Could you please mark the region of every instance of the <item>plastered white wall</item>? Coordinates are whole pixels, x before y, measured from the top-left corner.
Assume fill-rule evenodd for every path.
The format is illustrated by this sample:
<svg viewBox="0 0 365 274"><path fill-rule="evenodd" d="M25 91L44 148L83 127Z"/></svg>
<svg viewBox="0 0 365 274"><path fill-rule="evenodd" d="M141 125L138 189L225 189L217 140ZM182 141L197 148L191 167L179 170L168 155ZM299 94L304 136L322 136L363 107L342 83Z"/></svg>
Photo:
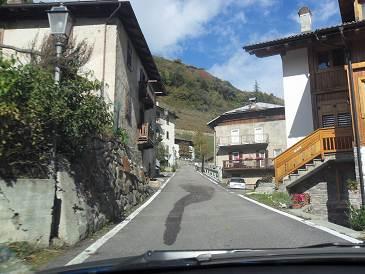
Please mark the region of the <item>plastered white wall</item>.
<svg viewBox="0 0 365 274"><path fill-rule="evenodd" d="M308 60L308 54L307 49L298 49L289 51L284 55L282 56L283 76L284 99L285 101L286 126L287 146L289 147L296 143L314 131L313 125L312 106L311 100L310 79Z"/></svg>

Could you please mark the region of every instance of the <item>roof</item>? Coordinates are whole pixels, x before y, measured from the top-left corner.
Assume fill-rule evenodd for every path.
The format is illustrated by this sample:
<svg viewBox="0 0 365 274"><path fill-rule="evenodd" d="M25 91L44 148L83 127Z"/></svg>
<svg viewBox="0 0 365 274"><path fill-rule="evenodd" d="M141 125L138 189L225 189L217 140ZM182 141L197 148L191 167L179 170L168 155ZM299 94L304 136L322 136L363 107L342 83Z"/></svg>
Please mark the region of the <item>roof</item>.
<svg viewBox="0 0 365 274"><path fill-rule="evenodd" d="M134 12L132 7L129 1L105 0L107 1L90 1L68 2L64 2L64 4L75 18L81 17L86 18L108 18L113 14L121 20L126 31L145 69L149 79L158 81L155 84L158 91L167 94L158 70ZM0 24L6 22L19 21L19 19L26 20L48 20L47 15L47 11L53 6L58 6L60 3L50 2L45 3L29 4L10 4L0 6Z"/></svg>
<svg viewBox="0 0 365 274"><path fill-rule="evenodd" d="M246 112L251 111L256 111L273 108L281 108L284 106L274 104L258 102L259 103L252 104L248 104L248 105L225 112L223 115L227 114L238 113Z"/></svg>
<svg viewBox="0 0 365 274"><path fill-rule="evenodd" d="M285 107L281 105L272 104L268 103L257 102L257 103L245 105L245 106L228 111L208 122L207 125L212 128L216 126L219 122L232 119L235 119L239 117L256 118L261 115L263 114L268 115L268 113L265 113L268 110L273 110L271 114L277 114L278 111L283 113L284 115L285 109Z"/></svg>
<svg viewBox="0 0 365 274"><path fill-rule="evenodd" d="M173 116L174 118L178 118L178 117L175 112L173 112L164 107L160 106L161 105L156 105L156 109L159 110L164 111L168 111L169 115Z"/></svg>
<svg viewBox="0 0 365 274"><path fill-rule="evenodd" d="M320 37L327 36L333 34L340 34L340 28L343 28L344 32L358 29L365 26L365 20L360 21L343 23L338 25L322 28L309 32L300 33L282 38L277 39L244 46L243 49L251 54L254 54L259 57L265 57L279 54L284 49L294 45L298 46L301 42L305 42L309 40L315 40Z"/></svg>
<svg viewBox="0 0 365 274"><path fill-rule="evenodd" d="M338 0L341 14L342 21L344 22L348 22L355 21L354 2L354 0Z"/></svg>

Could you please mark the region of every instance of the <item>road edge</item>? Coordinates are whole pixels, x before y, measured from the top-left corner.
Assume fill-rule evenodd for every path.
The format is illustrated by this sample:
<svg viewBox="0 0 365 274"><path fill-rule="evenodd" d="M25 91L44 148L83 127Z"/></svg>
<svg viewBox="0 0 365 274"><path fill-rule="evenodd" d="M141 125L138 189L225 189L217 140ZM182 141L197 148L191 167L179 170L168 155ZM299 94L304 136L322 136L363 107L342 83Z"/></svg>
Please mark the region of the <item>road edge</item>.
<svg viewBox="0 0 365 274"><path fill-rule="evenodd" d="M161 185L161 186L148 200L141 205L126 218L124 220L93 243L75 257L72 260L65 264L65 266L73 265L82 263L92 255L102 246L109 240L119 232L132 220L145 208L159 195L173 177L175 176L176 172Z"/></svg>
<svg viewBox="0 0 365 274"><path fill-rule="evenodd" d="M217 182L213 180L208 176L198 171L198 173L211 182L225 189L228 192L232 194L236 194L237 196L257 205L292 219L302 223L309 226L326 232L330 234L343 239L352 243L362 243L364 242L360 240L350 236L346 235L335 230L324 226L323 225L319 225L312 222L286 212L280 210L269 206L247 197L242 194L233 193L226 188L222 186L220 186Z"/></svg>

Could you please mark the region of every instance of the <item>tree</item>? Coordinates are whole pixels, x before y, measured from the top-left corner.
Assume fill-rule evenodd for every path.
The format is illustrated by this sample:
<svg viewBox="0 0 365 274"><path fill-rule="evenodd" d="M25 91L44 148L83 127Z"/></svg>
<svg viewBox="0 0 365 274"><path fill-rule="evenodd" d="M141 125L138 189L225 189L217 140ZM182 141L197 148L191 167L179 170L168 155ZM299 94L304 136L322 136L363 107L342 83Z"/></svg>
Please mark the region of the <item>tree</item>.
<svg viewBox="0 0 365 274"><path fill-rule="evenodd" d="M256 79L255 81L254 88L254 92L257 93L261 92L259 85Z"/></svg>
<svg viewBox="0 0 365 274"><path fill-rule="evenodd" d="M161 142L160 141L157 145L156 157L159 161L161 165L166 166L167 164L167 160L169 155L167 147Z"/></svg>
<svg viewBox="0 0 365 274"><path fill-rule="evenodd" d="M194 136L193 141L196 153L196 157L200 159L202 163L201 167L201 171L204 172L204 166L205 158L208 152L208 143L207 138L201 131L197 131L195 135Z"/></svg>
<svg viewBox="0 0 365 274"><path fill-rule="evenodd" d="M57 154L62 154L71 160L86 148L87 141L90 137L110 134L112 127L112 116L107 105L101 97L94 94L101 89L101 82L91 80L84 76L78 74L78 66L83 65L85 55L75 53L86 46L77 45L68 51L71 55L66 55L61 61L65 69L60 85L55 85L53 77L53 68L47 60L51 60L52 53L48 56L43 50L40 58L33 58L31 63L23 65L15 59L8 59L0 58L0 176L6 177L11 176L14 172L29 176L35 175L40 170L45 170L49 163L51 150L55 147L53 143L57 143ZM24 170L34 170L35 166L37 171L31 174Z"/></svg>

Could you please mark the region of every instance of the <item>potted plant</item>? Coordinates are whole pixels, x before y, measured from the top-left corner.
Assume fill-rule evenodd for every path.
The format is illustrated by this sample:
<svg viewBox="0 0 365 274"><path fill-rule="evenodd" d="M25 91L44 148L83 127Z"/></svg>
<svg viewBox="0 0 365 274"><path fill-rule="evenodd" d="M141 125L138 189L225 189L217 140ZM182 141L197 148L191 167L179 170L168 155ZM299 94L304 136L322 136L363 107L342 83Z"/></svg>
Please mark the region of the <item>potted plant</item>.
<svg viewBox="0 0 365 274"><path fill-rule="evenodd" d="M303 194L293 194L292 197L292 203L291 207L295 209L297 209L303 207L305 203L305 195Z"/></svg>

